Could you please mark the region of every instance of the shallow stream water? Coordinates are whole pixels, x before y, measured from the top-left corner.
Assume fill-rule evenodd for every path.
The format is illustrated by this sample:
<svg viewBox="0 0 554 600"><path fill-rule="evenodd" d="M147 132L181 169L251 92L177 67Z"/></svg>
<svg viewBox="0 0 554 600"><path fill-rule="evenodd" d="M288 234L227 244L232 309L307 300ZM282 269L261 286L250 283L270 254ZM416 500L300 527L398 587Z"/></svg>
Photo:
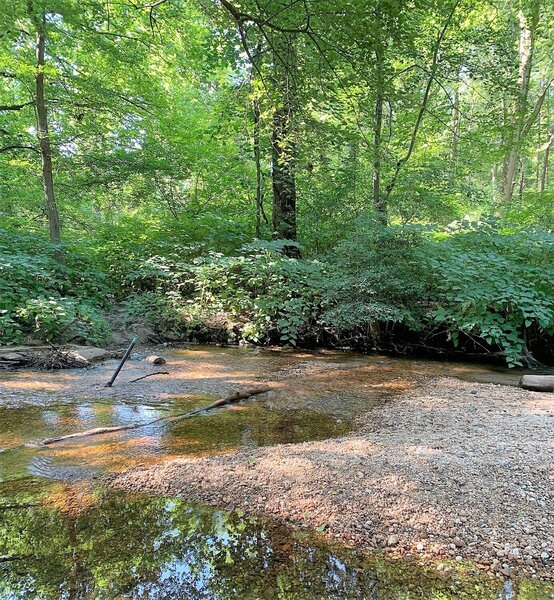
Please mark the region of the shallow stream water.
<svg viewBox="0 0 554 600"><path fill-rule="evenodd" d="M45 373L23 371L0 374L0 599L113 598L299 599L354 598L382 599L504 598L551 599L550 592L531 582L521 582L514 588L470 574L444 577L410 563L385 561L323 539L317 532L301 533L270 521L188 504L181 500L109 491L94 482L106 473L157 462L176 456L231 452L238 448L318 440L345 435L356 428L356 418L412 387L424 377L446 375L487 382L515 385L521 375L496 368L330 352L310 353L198 347L186 350L155 349L169 360L166 367L153 367L137 359L129 362L112 389L103 387L117 362L113 360L92 369ZM40 445L42 439L99 427L148 422L158 418L184 413L238 390L268 383L273 387L267 394L184 421L163 421L137 429L68 440L49 446ZM159 375L131 384L133 378L158 370L169 370L171 375Z"/></svg>

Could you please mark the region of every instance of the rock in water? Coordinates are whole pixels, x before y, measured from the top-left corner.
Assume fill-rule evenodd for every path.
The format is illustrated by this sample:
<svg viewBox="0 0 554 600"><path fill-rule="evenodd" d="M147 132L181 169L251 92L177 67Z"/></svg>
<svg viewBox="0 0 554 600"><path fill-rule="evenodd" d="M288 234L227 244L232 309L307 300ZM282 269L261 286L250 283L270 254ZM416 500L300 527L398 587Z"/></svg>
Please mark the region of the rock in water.
<svg viewBox="0 0 554 600"><path fill-rule="evenodd" d="M113 357L113 352L108 350L89 346L76 346L69 349L67 352L69 356L85 363L98 362Z"/></svg>
<svg viewBox="0 0 554 600"><path fill-rule="evenodd" d="M26 361L26 357L24 354L16 352L8 352L0 354L0 361L4 362L19 363L23 363Z"/></svg>

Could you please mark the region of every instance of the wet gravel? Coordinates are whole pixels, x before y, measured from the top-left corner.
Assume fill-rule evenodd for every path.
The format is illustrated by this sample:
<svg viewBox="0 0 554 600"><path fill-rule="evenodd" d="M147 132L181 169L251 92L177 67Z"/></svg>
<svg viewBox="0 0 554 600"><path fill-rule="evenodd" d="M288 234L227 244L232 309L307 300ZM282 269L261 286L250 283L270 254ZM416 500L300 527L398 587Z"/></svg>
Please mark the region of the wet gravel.
<svg viewBox="0 0 554 600"><path fill-rule="evenodd" d="M380 550L389 555L433 561L440 571L449 572L451 561L470 562L503 578L520 575L554 581L554 396L500 385L471 383L442 377L427 379L414 388L358 417L358 429L347 437L322 441L266 447L219 456L187 459L180 458L149 468L140 468L108 478L114 487L180 496L188 500L270 516L302 527L309 526L361 547Z"/></svg>

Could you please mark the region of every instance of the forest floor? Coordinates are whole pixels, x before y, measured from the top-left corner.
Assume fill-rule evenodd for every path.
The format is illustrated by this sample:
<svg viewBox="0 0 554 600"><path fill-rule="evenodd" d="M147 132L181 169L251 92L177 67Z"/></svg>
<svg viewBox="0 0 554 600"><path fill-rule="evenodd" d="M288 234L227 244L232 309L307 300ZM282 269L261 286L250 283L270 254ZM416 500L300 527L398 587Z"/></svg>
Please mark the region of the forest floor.
<svg viewBox="0 0 554 600"><path fill-rule="evenodd" d="M301 527L310 526L357 546L384 551L387 555L424 560L445 560L436 568L449 572L449 561L474 561L480 568L505 577L515 573L554 581L554 396L501 385L473 383L440 376L420 381L418 385L357 418L357 429L346 437L311 442L263 447L208 457L179 458L151 467L134 469L110 478L113 487L180 496L192 501L269 516Z"/></svg>

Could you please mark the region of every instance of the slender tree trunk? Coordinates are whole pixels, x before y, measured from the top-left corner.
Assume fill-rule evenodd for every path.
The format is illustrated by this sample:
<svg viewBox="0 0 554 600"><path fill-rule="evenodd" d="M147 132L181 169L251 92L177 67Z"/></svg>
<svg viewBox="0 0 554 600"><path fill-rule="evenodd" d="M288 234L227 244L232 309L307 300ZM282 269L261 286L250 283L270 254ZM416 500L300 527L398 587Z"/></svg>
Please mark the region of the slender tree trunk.
<svg viewBox="0 0 554 600"><path fill-rule="evenodd" d="M48 116L44 90L45 84L44 68L45 64L45 18L44 14L39 18L35 18L36 28L36 64L35 87L37 123L37 135L41 159L43 184L46 210L49 226L50 241L54 244L59 246L61 238L59 215L55 195L53 178L52 157L48 123ZM61 264L65 263L63 253L59 247L55 252L55 258Z"/></svg>
<svg viewBox="0 0 554 600"><path fill-rule="evenodd" d="M255 161L256 175L256 194L255 198L256 208L256 237L260 239L261 233L261 229L262 219L266 224L268 223L263 204L263 175L261 165L260 136L260 108L258 98L253 99L253 118L254 122L253 141L253 148Z"/></svg>
<svg viewBox="0 0 554 600"><path fill-rule="evenodd" d="M351 199L354 205L357 205L358 175L358 171L359 167L358 162L358 155L359 151L357 139L349 144L349 151L347 159L346 172L348 175L348 181L350 185L350 191Z"/></svg>
<svg viewBox="0 0 554 600"><path fill-rule="evenodd" d="M376 54L376 93L374 117L373 138L373 205L379 222L383 225L387 225L387 200L386 196L381 194L381 148L383 109L384 98L383 95L383 55L381 51L377 49Z"/></svg>
<svg viewBox="0 0 554 600"><path fill-rule="evenodd" d="M534 45L534 36L539 18L539 0L534 0L531 9L529 19L521 9L519 13L520 34L519 39L519 59L518 92L514 107L514 111L511 125L512 131L510 136L509 151L504 161L503 178L503 196L505 201L510 201L513 195L515 179L520 160L521 146L524 129L524 123L527 110L527 104Z"/></svg>
<svg viewBox="0 0 554 600"><path fill-rule="evenodd" d="M520 172L519 191L519 197L520 203L522 200L525 187L525 170L524 166L521 162L519 172Z"/></svg>
<svg viewBox="0 0 554 600"><path fill-rule="evenodd" d="M554 144L554 126L549 129L549 136L547 141L545 145L542 160L542 167L540 176L539 187L539 192L542 193L545 191L548 176L549 162L551 148Z"/></svg>
<svg viewBox="0 0 554 600"><path fill-rule="evenodd" d="M535 156L536 163L535 174L535 186L538 191L540 186L541 168L541 138L542 140L541 131L542 121L540 111L537 120L537 146Z"/></svg>
<svg viewBox="0 0 554 600"><path fill-rule="evenodd" d="M450 168L449 181L451 184L454 180L456 175L458 154L458 142L460 131L460 121L459 98L459 87L457 86L454 92L454 96L451 119L451 127L452 133L449 156L450 162Z"/></svg>
<svg viewBox="0 0 554 600"><path fill-rule="evenodd" d="M256 191L255 195L256 215L256 237L260 239L261 235L262 221L268 226L268 221L263 204L263 175L261 163L261 147L260 138L261 140L260 123L261 117L260 102L258 96L254 93L252 100L253 130L253 151L255 163L256 175ZM261 46L259 43L251 54L252 65L251 80L254 84L257 75L260 71L260 64Z"/></svg>
<svg viewBox="0 0 554 600"><path fill-rule="evenodd" d="M272 173L273 207L272 222L274 239L280 239L296 241L297 237L296 188L296 148L294 122L294 109L296 102L295 66L295 52L292 39L287 39L276 52L274 59L275 69L274 78L275 86L282 99L274 109L273 114L272 155ZM299 255L297 248L291 246L285 248L285 253L294 257Z"/></svg>
<svg viewBox="0 0 554 600"><path fill-rule="evenodd" d="M491 181L492 193L493 201L496 201L498 190L498 165L494 164L491 171Z"/></svg>
<svg viewBox="0 0 554 600"><path fill-rule="evenodd" d="M433 52L432 60L429 71L429 76L423 92L423 96L415 123L412 131L408 148L405 155L397 160L391 177L385 189L385 200L388 200L395 186L401 171L410 159L416 146L419 130L422 124L423 120L431 94L431 90L433 85L440 60L440 52L443 41L456 10L459 5L461 0L455 0L450 10L444 23L439 31Z"/></svg>

